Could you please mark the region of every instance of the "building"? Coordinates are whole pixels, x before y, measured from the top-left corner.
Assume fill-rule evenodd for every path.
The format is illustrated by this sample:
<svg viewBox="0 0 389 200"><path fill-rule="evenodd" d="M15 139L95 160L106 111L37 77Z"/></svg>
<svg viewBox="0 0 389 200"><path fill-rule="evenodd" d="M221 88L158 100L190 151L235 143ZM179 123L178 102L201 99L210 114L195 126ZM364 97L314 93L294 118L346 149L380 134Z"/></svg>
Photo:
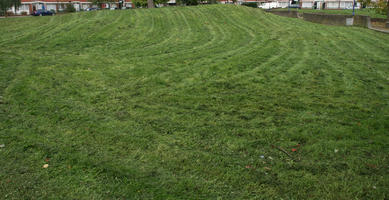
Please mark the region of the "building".
<svg viewBox="0 0 389 200"><path fill-rule="evenodd" d="M259 7L266 9L279 8L286 8L290 5L299 5L301 8L306 9L353 9L353 5L354 1L352 0L236 0L236 4L249 3L256 2L257 3ZM230 0L219 0L220 3L225 4L231 3L234 1ZM361 5L360 4L357 0L355 0L356 6L355 4L355 9L359 9ZM375 1L377 0L373 0L371 1Z"/></svg>
<svg viewBox="0 0 389 200"><path fill-rule="evenodd" d="M354 1L352 0L301 0L301 8L306 9L353 9L353 5ZM360 3L356 1L355 9L359 9L360 7Z"/></svg>
<svg viewBox="0 0 389 200"><path fill-rule="evenodd" d="M303 9L353 9L353 0L301 0L297 1L293 0L238 0L235 1L231 0L218 0L219 3L224 4L230 4L234 3L238 4L247 3L257 3L259 7L266 9L277 8L287 8L289 4L299 5ZM39 9L52 10L59 12L64 11L69 4L72 4L77 11L84 10L93 6L90 0L21 0L21 6L15 11L14 7L9 10L15 14L20 15L24 14L28 15ZM107 8L105 9L122 7L131 8L133 7L131 0L117 0L117 2L109 3L103 3L100 8ZM176 0L169 0L168 5L176 5ZM360 9L360 3L356 1L356 9Z"/></svg>
<svg viewBox="0 0 389 200"><path fill-rule="evenodd" d="M93 6L91 2L88 0L21 0L21 6L17 9L11 8L9 11L14 13L18 15L27 14L27 15L31 14L36 10L44 9L47 10L53 10L57 12L59 12L64 11L69 4L72 4L76 10L77 11L79 11L84 10ZM101 4L102 8L114 8L119 7L119 1L116 3L107 3ZM120 0L120 3L121 1L123 7L128 7L128 8L132 7L132 4L130 0Z"/></svg>
<svg viewBox="0 0 389 200"><path fill-rule="evenodd" d="M14 8L9 9L16 14L23 14L23 13L28 15L33 13L36 10L44 9L47 10L53 10L59 12L65 10L66 6L72 3L77 12L78 11L88 8L91 6L91 2L89 2L86 0L34 0L21 0L21 5L16 11L16 13Z"/></svg>

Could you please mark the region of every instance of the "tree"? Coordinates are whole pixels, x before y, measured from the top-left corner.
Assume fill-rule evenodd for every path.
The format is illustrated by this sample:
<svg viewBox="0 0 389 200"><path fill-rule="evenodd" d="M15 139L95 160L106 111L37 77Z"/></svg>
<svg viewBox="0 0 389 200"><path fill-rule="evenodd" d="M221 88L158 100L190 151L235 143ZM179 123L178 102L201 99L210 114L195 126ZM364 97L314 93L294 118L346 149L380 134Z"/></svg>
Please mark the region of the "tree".
<svg viewBox="0 0 389 200"><path fill-rule="evenodd" d="M144 7L148 6L146 7L150 8L149 5L149 0L132 0L133 4L134 2L135 7ZM151 0L153 1L151 9L152 8L156 7L155 6L155 4L165 4L169 1L167 0Z"/></svg>
<svg viewBox="0 0 389 200"><path fill-rule="evenodd" d="M176 0L178 4L185 5L198 5L199 4L199 0Z"/></svg>
<svg viewBox="0 0 389 200"><path fill-rule="evenodd" d="M11 3L14 8L14 12L15 14L17 9L18 11L18 9L21 4L21 0L12 0L11 2L13 3Z"/></svg>
<svg viewBox="0 0 389 200"><path fill-rule="evenodd" d="M68 12L76 12L76 10L73 4L69 3L66 7L65 11Z"/></svg>
<svg viewBox="0 0 389 200"><path fill-rule="evenodd" d="M106 2L105 0L92 0L92 2L91 0L92 4L96 5L100 8L102 8L102 4Z"/></svg>
<svg viewBox="0 0 389 200"><path fill-rule="evenodd" d="M21 0L0 0L0 11L5 17L6 15L7 10L8 10L13 7L14 7L14 11L16 12L16 11L21 4Z"/></svg>
<svg viewBox="0 0 389 200"><path fill-rule="evenodd" d="M91 0L92 4L96 5L100 8L102 8L102 5L105 3L110 3L117 2L117 0L92 0L92 2Z"/></svg>
<svg viewBox="0 0 389 200"><path fill-rule="evenodd" d="M386 14L387 16L386 28L389 28L389 0L378 0L374 5L374 7L378 13L382 14Z"/></svg>
<svg viewBox="0 0 389 200"><path fill-rule="evenodd" d="M155 8L154 1L152 0L147 0L148 9L149 8Z"/></svg>
<svg viewBox="0 0 389 200"><path fill-rule="evenodd" d="M371 5L371 0L359 0L357 1L361 4L362 8L365 8Z"/></svg>
<svg viewBox="0 0 389 200"><path fill-rule="evenodd" d="M386 5L385 5L384 11L387 11L384 14L387 14L387 16L389 17L389 0L386 0ZM385 0L383 0L384 2ZM385 3L384 4L385 4Z"/></svg>
<svg viewBox="0 0 389 200"><path fill-rule="evenodd" d="M381 14L388 15L388 10L389 4L387 0L378 0L374 5L375 8L377 12Z"/></svg>
<svg viewBox="0 0 389 200"><path fill-rule="evenodd" d="M387 0L387 17L386 28L389 28L389 0Z"/></svg>
<svg viewBox="0 0 389 200"><path fill-rule="evenodd" d="M0 15L4 15L4 16L6 15L6 11L12 6L9 5L9 1L7 0L0 0L0 11L1 11Z"/></svg>

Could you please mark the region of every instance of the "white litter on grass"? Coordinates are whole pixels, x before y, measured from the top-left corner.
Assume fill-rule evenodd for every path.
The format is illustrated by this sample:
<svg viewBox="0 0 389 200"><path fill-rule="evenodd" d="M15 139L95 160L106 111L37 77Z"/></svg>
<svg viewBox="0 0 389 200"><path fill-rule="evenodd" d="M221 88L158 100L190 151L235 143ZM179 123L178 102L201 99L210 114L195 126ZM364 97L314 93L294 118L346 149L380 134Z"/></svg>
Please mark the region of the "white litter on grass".
<svg viewBox="0 0 389 200"><path fill-rule="evenodd" d="M4 148L5 146L5 144L0 144L0 148Z"/></svg>
<svg viewBox="0 0 389 200"><path fill-rule="evenodd" d="M261 155L260 158L263 159L264 157L264 155Z"/></svg>
<svg viewBox="0 0 389 200"><path fill-rule="evenodd" d="M338 149L334 149L334 153L337 153L339 150Z"/></svg>

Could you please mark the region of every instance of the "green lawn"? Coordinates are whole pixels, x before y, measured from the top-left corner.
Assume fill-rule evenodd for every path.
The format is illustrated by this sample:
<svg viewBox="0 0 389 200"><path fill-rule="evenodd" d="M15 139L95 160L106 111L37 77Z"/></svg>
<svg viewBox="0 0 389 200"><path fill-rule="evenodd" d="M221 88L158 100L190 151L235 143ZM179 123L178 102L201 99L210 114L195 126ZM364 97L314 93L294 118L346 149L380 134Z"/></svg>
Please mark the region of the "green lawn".
<svg viewBox="0 0 389 200"><path fill-rule="evenodd" d="M87 12L47 17L12 18L0 20L0 146L0 189L0 199L282 199L389 199L389 35L357 27L340 27L315 24L296 19L281 17L252 8L230 5Z"/></svg>
<svg viewBox="0 0 389 200"><path fill-rule="evenodd" d="M292 10L297 11L303 13L305 12L310 13L320 13L335 14L339 14L352 15L353 11L352 9L334 10L327 10L329 9L324 10L306 9L289 9ZM369 16L372 18L387 18L387 16L376 12L374 9L370 9L366 8L367 9L355 9L355 14L358 15L362 15ZM288 8L282 8L280 9L273 9L276 10L288 10Z"/></svg>

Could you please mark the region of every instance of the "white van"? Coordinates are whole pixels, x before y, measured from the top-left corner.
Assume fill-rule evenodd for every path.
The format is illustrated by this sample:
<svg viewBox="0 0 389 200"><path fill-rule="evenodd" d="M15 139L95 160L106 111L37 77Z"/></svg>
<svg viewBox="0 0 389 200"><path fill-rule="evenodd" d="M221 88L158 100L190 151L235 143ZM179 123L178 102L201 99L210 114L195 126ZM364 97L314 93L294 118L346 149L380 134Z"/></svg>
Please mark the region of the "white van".
<svg viewBox="0 0 389 200"><path fill-rule="evenodd" d="M258 7L264 9L270 9L277 8L279 7L278 2L265 2L261 3Z"/></svg>

